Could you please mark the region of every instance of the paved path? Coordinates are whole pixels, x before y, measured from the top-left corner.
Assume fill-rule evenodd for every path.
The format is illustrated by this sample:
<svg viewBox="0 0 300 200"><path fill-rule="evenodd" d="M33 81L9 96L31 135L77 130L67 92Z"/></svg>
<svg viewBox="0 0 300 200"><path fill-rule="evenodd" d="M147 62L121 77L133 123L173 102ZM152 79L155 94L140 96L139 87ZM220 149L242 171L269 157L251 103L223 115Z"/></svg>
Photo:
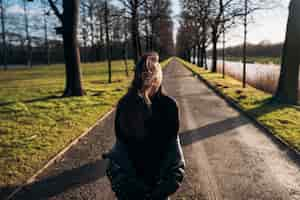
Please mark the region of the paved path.
<svg viewBox="0 0 300 200"><path fill-rule="evenodd" d="M226 104L222 99L217 96L180 64L174 60L164 73L164 84L169 94L177 99L180 107L181 128L180 129L181 139L187 164L185 181L179 191L171 199L184 199L199 200L203 199L224 200L293 200L300 199L300 165L290 159L286 150L273 143L271 139L253 125L248 120ZM114 141L113 123L114 113L97 126L88 136L84 138L59 161L52 166L33 184L27 187L13 199L28 200L46 199L57 200L78 199L87 200L91 199L110 200L114 198L104 173L106 164L101 158L101 153L110 148Z"/></svg>

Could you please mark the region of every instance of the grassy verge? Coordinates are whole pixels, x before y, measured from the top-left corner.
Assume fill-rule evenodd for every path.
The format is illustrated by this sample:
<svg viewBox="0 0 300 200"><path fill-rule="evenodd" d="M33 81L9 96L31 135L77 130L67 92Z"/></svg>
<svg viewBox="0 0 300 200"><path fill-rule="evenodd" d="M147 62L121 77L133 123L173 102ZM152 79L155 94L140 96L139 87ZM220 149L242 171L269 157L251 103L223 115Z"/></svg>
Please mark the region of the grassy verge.
<svg viewBox="0 0 300 200"><path fill-rule="evenodd" d="M291 146L299 151L300 151L300 106L297 106L281 104L273 100L271 95L260 90L254 88L248 85L247 88L243 89L240 82L232 78L227 76L224 80L221 74L216 73L212 73L196 66L192 64L181 59L177 58L178 60L194 73L199 75L206 80L219 89L221 92L234 101L239 104L242 108L244 110L250 114L257 120L263 124L270 129L272 133L279 137Z"/></svg>
<svg viewBox="0 0 300 200"><path fill-rule="evenodd" d="M82 64L83 84L87 95L82 97L60 98L63 92L64 86L64 65L55 65L29 69L15 69L0 73L0 183L0 189L12 185L18 185L27 179L46 162L55 155L68 144L82 133L115 105L119 98L125 93L132 78L132 69L130 72L130 77L126 77L124 65L122 61L114 61L112 65L113 75L113 84L107 84L108 76L106 62L96 63ZM169 59L162 63L163 68L170 60ZM130 61L130 70L134 67Z"/></svg>
<svg viewBox="0 0 300 200"><path fill-rule="evenodd" d="M280 65L281 61L281 58L279 57L249 57L246 59L250 62L254 62L262 64L273 64L271 63L278 65ZM231 61L235 61L239 62L243 60L242 57L226 57L226 60Z"/></svg>

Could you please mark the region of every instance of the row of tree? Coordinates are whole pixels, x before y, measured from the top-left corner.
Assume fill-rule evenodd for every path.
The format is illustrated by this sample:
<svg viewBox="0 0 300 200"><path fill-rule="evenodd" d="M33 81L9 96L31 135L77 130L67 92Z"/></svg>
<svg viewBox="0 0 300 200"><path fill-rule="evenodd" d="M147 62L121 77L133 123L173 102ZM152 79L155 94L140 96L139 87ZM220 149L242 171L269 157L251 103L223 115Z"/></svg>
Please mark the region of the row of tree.
<svg viewBox="0 0 300 200"><path fill-rule="evenodd" d="M238 50L242 50L243 60L244 65L243 70L243 87L246 87L246 74L247 40L247 28L249 15L258 10L271 8L276 4L276 0L265 0L261 1L253 0L182 0L182 4L183 10L181 16L180 26L177 37L177 51L180 56L186 59L197 58L197 65L208 67L205 63L207 52L207 48L211 45L212 62L211 71L215 73L217 69L218 51L217 46L223 34L223 48L222 53L224 62L225 58L225 33L231 29L239 25L244 25L244 45ZM297 19L299 19L300 2L297 0L291 0L290 5L290 11L288 23L286 40L283 46L282 55L282 64L280 77L277 91L275 97L281 101L287 103L297 103L298 99L299 66L300 60L296 52L299 52L300 46L296 39L300 37L300 27ZM225 65L223 61L223 70Z"/></svg>
<svg viewBox="0 0 300 200"><path fill-rule="evenodd" d="M249 22L247 18L256 11L260 9L266 9L271 7L271 0L265 0L261 1L257 0L182 0L182 11L181 15L180 26L177 37L177 51L180 56L190 59L190 57L197 57L199 66L204 66L208 47L212 45L212 65L211 70L216 73L217 67L218 53L217 53L222 34L224 35L231 29L244 24L245 37L247 33L247 26ZM222 42L225 42L224 37Z"/></svg>
<svg viewBox="0 0 300 200"><path fill-rule="evenodd" d="M32 66L33 33L32 29L33 25L42 24L40 19L43 17L43 35L40 31L37 35L40 39L44 34L44 42L45 54L49 54L49 35L53 38L58 38L63 44L63 53L66 66L66 79L65 90L63 96L80 96L84 94L81 82L80 61L80 57L84 61L97 61L104 54L108 61L109 75L109 82L111 82L111 61L113 52L116 52L112 43L117 44L122 47L122 55L126 62L127 57L132 54L135 64L144 51L149 51L154 50L159 52L162 58L167 57L174 54L173 33L173 23L171 17L171 5L170 0L117 0L120 2L114 5L106 0L88 0L84 1L76 0L43 0L32 2L34 0L14 0L13 5L18 8L23 5L23 14L20 18L25 20L22 24L23 29L14 28L15 31L22 31L19 33L26 42L26 50L24 50L27 56L28 65ZM7 40L7 35L12 34L7 28L8 24L14 27L15 23L8 23L9 19L13 17L6 12L7 0L0 0L1 6L2 46L3 63L5 67L7 63L7 47L17 45ZM49 34L49 23L55 24L55 34ZM35 12L42 4L43 12ZM32 4L30 10L34 9L34 12L29 12L28 4ZM30 13L35 16L29 17ZM80 56L80 46L82 51Z"/></svg>
<svg viewBox="0 0 300 200"><path fill-rule="evenodd" d="M252 44L248 43L247 46L247 56L252 57L271 57L278 58L281 56L283 44L282 43L272 44L266 41L264 41L258 44ZM236 57L241 58L243 55L243 45L236 45L238 46L234 46L225 48L226 53L226 57ZM218 49L218 55L222 55L222 49ZM212 52L209 52L209 56L211 53Z"/></svg>
<svg viewBox="0 0 300 200"><path fill-rule="evenodd" d="M106 10L106 0L88 0L79 2L79 15L78 38L81 55L80 55L82 62L92 62L106 59L107 43L109 37L111 58L118 59L125 57L133 58L134 55L136 61L143 51L156 50L162 53L162 57L166 57L174 54L174 46L172 38L173 24L171 17L170 2L169 0L126 1L120 0L118 4L113 4L108 1ZM26 0L0 0L1 12L1 22L0 63L6 67L9 64L28 64L30 67L32 64L55 63L63 61L63 44L62 39L58 33L61 31L59 23L61 22L60 17L56 17L56 13L62 13L62 1L37 0L33 3ZM161 46L160 41L169 41Z"/></svg>

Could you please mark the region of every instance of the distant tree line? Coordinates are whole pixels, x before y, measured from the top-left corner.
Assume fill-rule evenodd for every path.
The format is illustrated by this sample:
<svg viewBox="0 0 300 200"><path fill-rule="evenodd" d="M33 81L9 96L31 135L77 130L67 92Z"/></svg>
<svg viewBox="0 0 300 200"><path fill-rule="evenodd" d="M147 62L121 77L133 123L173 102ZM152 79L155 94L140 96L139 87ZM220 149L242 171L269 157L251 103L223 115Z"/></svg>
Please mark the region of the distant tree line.
<svg viewBox="0 0 300 200"><path fill-rule="evenodd" d="M111 59L123 59L124 57L137 59L145 51L155 50L159 52L162 58L164 58L174 54L173 33L173 23L171 17L171 5L170 0L160 0L132 1L138 2L136 6L130 7L130 1L120 0L118 4L114 5L108 1L108 7L109 13L107 25L105 21L105 0L86 0L80 1L79 10L80 17L78 33L78 37L80 52L80 57L82 62L89 62L102 61L107 59L107 37L109 37L109 46ZM59 33L60 29L59 21L50 5L48 0L37 0L33 2L28 2L28 0L0 0L1 11L1 16L0 65L15 64L25 64L30 67L33 64L43 64L60 63L64 62L63 39ZM62 1L53 1L59 12L62 12ZM132 20L132 9L136 9L136 19ZM105 32L107 26L108 36ZM133 26L134 22L138 27ZM137 42L137 46L132 44Z"/></svg>
<svg viewBox="0 0 300 200"><path fill-rule="evenodd" d="M108 67L108 83L112 83L112 74L111 63L112 59L123 58L126 66L127 58L133 58L134 62L136 63L144 51L159 51L161 59L174 54L173 31L173 24L171 16L171 0L118 0L119 4L113 4L107 0L86 0L86 1L74 0L0 0L1 33L2 60L4 70L7 70L8 61L17 60L23 58L19 54L25 55L28 67L32 67L34 54L42 54L46 56L45 63L50 64L52 51L59 55L55 57L55 62L59 61L59 57L63 54L66 74L65 79L65 89L62 96L66 97L73 96L81 96L85 94L82 83L80 62L92 62L107 59ZM19 36L17 41L12 41L8 40L8 35L15 35ZM17 49L23 49L18 53L7 54ZM51 49L54 42L59 41L55 47L56 49ZM37 42L33 41L34 37ZM128 69L126 73L128 76Z"/></svg>
<svg viewBox="0 0 300 200"><path fill-rule="evenodd" d="M282 43L272 44L266 42L262 42L259 44L251 44L247 43L247 56L252 57L269 57L278 58L280 57L282 53L282 49L283 45ZM226 48L225 47L226 55L226 56L231 57L240 57L240 59L243 55L243 45L236 45L238 46L234 46ZM218 49L218 55L222 55L222 49ZM211 55L211 51L209 51L209 55Z"/></svg>
<svg viewBox="0 0 300 200"><path fill-rule="evenodd" d="M298 20L300 17L300 0L290 0L288 21L287 26L286 37L284 43L271 45L264 42L258 45L252 45L247 43L247 35L248 31L247 26L249 22L248 17L254 12L261 9L268 9L275 5L279 2L275 0L183 0L182 1L182 10L179 30L177 36L177 54L183 58L192 62L200 67L206 67L205 61L209 52L212 59L211 71L216 73L218 57L222 54L223 60L225 60L225 50L227 56L232 56L243 57L243 87L246 87L246 58L250 56L253 57L263 56L268 57L277 57L281 56L281 69L278 87L273 99L285 103L298 104L299 74L300 59L299 55L300 47L298 39L300 36L300 28ZM240 46L225 48L225 33L237 25L243 25L244 29L244 44ZM223 44L222 50L217 46L222 42ZM207 47L212 46L211 50L207 53ZM224 75L225 62L223 62L223 77Z"/></svg>
<svg viewBox="0 0 300 200"><path fill-rule="evenodd" d="M258 10L269 8L275 0L200 0L182 0L182 9L179 30L177 36L177 54L181 57L187 59L202 67L207 67L205 62L207 57L209 47L211 47L211 52L212 62L211 71L216 73L217 67L217 62L219 54L218 51L218 45L222 42L225 48L225 40L224 35L233 28L243 25L244 27L245 43L246 41L247 28L248 22L246 18ZM198 58L193 60L190 58ZM197 60L197 63L194 62Z"/></svg>

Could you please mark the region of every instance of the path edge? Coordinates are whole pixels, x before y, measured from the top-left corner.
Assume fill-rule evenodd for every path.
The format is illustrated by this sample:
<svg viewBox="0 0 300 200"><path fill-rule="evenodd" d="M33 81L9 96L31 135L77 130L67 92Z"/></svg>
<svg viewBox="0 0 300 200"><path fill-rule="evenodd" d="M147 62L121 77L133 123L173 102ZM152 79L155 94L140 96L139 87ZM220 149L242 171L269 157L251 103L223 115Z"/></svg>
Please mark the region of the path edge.
<svg viewBox="0 0 300 200"><path fill-rule="evenodd" d="M11 192L7 195L9 196L4 197L4 200L9 200L11 199L20 191L27 185L33 183L39 175L40 175L50 166L58 160L69 150L74 146L85 136L89 134L91 130L92 130L98 125L111 115L115 110L115 105L113 105L113 107L102 115L100 118L98 118L96 122L85 130L85 131L73 140L65 147L61 150L49 160L36 172L26 181L19 186ZM175 59L176 61L176 58L172 57L169 58L164 61L166 61L165 65L162 70L165 71L165 70L169 65L171 61Z"/></svg>
<svg viewBox="0 0 300 200"><path fill-rule="evenodd" d="M5 196L5 200L9 200L15 196L22 188L29 184L33 183L39 175L40 175L50 166L58 160L69 150L74 146L85 136L89 134L92 129L93 129L108 117L110 116L110 114L114 112L115 108L116 107L113 107L102 116L91 126L86 129L83 133L73 140L65 147L61 150L49 160L36 172L26 181L15 189L6 197Z"/></svg>
<svg viewBox="0 0 300 200"><path fill-rule="evenodd" d="M265 133L267 133L267 136L273 140L277 145L280 145L287 148L289 156L293 156L291 157L299 159L300 157L300 151L295 148L287 143L287 142L278 136L273 133L269 128L259 121L249 113L246 111L237 103L231 98L226 95L220 90L203 77L199 74L195 72L183 63L180 59L176 58L177 61L181 63L184 67L190 71L201 81L216 94L224 100L229 105L234 108L248 118L252 122L253 122L256 127L260 129Z"/></svg>

